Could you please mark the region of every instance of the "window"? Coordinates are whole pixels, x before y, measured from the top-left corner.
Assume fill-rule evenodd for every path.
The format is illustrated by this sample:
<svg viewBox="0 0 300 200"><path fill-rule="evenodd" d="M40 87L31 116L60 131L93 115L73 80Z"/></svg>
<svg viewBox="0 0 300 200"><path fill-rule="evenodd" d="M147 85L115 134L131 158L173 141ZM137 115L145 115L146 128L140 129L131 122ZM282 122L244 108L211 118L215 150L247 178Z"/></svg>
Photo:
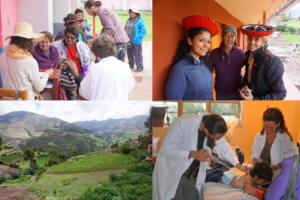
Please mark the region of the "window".
<svg viewBox="0 0 300 200"><path fill-rule="evenodd" d="M152 105L157 107L157 106L161 107L166 106L167 108L164 121L164 122L167 127L168 123L167 119L169 116L169 123L173 123L171 122L178 117L178 102L165 102L157 101L153 101L153 104Z"/></svg>
<svg viewBox="0 0 300 200"><path fill-rule="evenodd" d="M201 113L206 112L206 103L198 103L188 102L184 102L183 105L183 113L186 114L197 114Z"/></svg>

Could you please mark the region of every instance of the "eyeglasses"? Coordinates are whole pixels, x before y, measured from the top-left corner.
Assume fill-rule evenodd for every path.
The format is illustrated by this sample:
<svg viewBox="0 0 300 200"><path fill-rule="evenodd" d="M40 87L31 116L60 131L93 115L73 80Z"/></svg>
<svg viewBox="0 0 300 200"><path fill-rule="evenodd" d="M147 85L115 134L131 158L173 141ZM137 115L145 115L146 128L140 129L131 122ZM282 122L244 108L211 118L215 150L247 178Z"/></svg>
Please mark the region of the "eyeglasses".
<svg viewBox="0 0 300 200"><path fill-rule="evenodd" d="M67 39L75 40L77 38L66 36L64 37Z"/></svg>

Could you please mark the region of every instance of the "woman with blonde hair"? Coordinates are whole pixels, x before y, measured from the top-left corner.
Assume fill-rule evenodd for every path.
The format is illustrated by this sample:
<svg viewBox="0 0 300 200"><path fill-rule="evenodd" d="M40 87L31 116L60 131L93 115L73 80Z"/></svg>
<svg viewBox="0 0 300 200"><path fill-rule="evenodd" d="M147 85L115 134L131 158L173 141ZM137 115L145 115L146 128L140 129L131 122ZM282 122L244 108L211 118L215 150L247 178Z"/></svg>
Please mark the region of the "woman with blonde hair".
<svg viewBox="0 0 300 200"><path fill-rule="evenodd" d="M268 48L268 38L267 36L271 35L274 31L273 27L262 25L249 25L241 27L241 32L247 36L248 51L245 53L247 57L246 68L246 72L243 79L243 89L240 90L240 96L245 100L283 100L286 96L287 92L282 78L284 71L284 67L279 57L275 56Z"/></svg>
<svg viewBox="0 0 300 200"><path fill-rule="evenodd" d="M5 38L5 40L11 38L10 45L6 51L1 54L0 59L0 66L1 76L3 84L3 88L12 89L24 90L28 90L29 94L29 100L38 100L38 92L42 92L48 80L48 79L53 73L53 69L48 69L45 73L41 79L39 73L39 67L37 61L33 57L33 42L39 42L43 40L46 34L40 34L34 33L31 25L25 22L20 23L16 24L14 34L10 36Z"/></svg>

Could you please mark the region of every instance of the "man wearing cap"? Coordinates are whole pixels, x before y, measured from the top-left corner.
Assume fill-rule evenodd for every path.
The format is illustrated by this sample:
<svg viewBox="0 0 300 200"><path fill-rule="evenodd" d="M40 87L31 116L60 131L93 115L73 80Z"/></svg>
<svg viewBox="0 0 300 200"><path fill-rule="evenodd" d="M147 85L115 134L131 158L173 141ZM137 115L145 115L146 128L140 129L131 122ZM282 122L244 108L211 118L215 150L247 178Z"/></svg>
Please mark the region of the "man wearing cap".
<svg viewBox="0 0 300 200"><path fill-rule="evenodd" d="M81 26L81 22L83 22L83 20L79 18L76 14L70 14L69 19L68 26L71 26L72 25L78 28L79 30L79 35L78 39L85 43L87 42L86 34L81 30L80 31Z"/></svg>
<svg viewBox="0 0 300 200"><path fill-rule="evenodd" d="M127 54L129 62L130 68L133 69L134 65L135 62L138 69L134 72L139 72L143 71L143 64L142 45L142 41L146 34L146 28L144 20L141 17L137 7L133 6L129 9L129 13L130 17L127 21L125 26L125 30L130 40L127 46Z"/></svg>
<svg viewBox="0 0 300 200"><path fill-rule="evenodd" d="M110 9L101 7L102 3L99 1L97 1L90 0L85 3L85 9L89 15L91 15L95 17L98 15L102 24L103 28L100 34L101 35L108 35L113 37L115 41L118 52L117 53L117 58L122 61L124 62L127 49L127 44L129 41L129 39L123 27L122 23L118 17L115 12L114 12Z"/></svg>
<svg viewBox="0 0 300 200"><path fill-rule="evenodd" d="M69 17L70 17L72 13L69 14L63 19L64 21L65 22L63 27L59 30L57 35L55 39L56 40L63 39L64 37L64 32L66 28L67 27L70 20L69 21Z"/></svg>

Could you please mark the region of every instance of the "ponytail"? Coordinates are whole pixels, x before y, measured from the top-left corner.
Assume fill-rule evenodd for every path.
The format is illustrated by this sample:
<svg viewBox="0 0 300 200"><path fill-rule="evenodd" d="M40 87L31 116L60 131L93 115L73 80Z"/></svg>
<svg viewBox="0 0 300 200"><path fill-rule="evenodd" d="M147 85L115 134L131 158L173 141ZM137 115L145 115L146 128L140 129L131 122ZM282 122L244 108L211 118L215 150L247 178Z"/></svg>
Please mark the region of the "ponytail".
<svg viewBox="0 0 300 200"><path fill-rule="evenodd" d="M84 8L91 9L92 6L99 7L101 7L102 4L101 1L100 1L89 0L85 3Z"/></svg>

